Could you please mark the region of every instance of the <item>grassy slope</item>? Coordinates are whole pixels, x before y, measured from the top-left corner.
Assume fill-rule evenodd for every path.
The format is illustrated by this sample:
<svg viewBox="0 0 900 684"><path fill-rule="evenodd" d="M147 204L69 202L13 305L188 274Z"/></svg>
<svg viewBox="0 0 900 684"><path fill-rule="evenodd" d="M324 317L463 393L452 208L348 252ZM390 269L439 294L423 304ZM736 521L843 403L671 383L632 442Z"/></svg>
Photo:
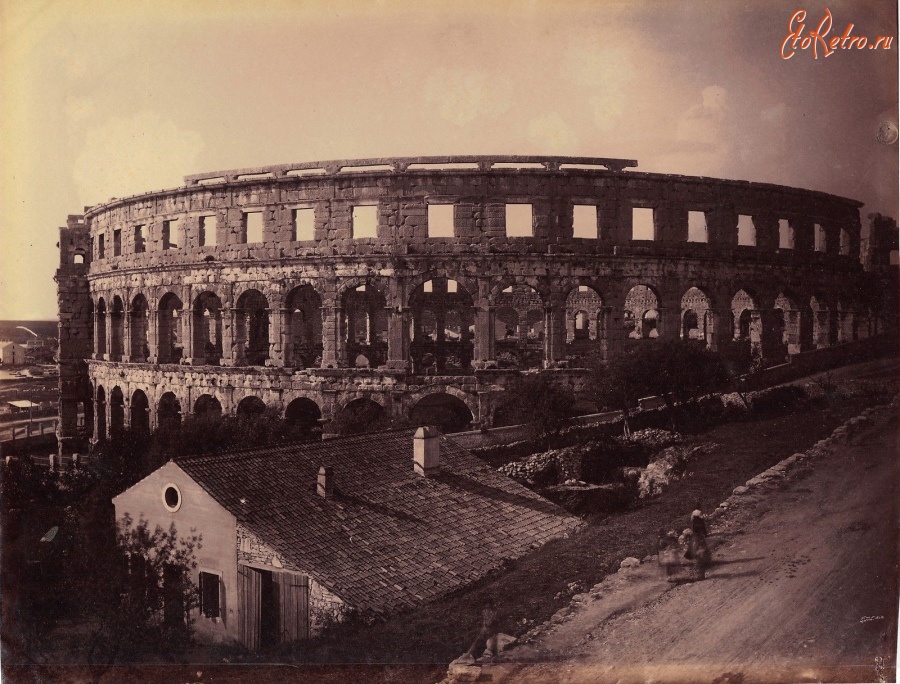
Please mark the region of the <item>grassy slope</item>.
<svg viewBox="0 0 900 684"><path fill-rule="evenodd" d="M409 663L448 662L465 651L478 629L481 603L490 595L496 601L503 631L516 635L526 630L523 619L542 622L569 601L571 582L580 583L579 592L600 581L627 556L641 557L655 552L656 533L661 527L682 529L688 525L690 512L698 501L707 512L730 495L732 489L784 458L829 435L835 427L867 406L862 400L846 400L839 403L800 410L789 415L722 425L696 439L721 445L693 463L689 476L671 486L662 496L643 502L635 509L609 517L567 539L555 541L524 558L499 577L488 578L460 593L364 630L343 629L310 653L298 654L298 659L342 662Z"/></svg>

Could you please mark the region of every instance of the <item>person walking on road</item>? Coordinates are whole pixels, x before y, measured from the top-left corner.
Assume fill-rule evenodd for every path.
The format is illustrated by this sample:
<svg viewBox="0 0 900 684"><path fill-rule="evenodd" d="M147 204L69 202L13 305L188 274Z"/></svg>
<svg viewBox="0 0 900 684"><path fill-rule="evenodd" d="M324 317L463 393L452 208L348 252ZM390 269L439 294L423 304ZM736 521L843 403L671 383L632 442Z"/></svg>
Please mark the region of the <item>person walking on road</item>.
<svg viewBox="0 0 900 684"><path fill-rule="evenodd" d="M711 553L707 541L707 527L702 513L698 508L691 513L691 521L690 534L688 549L688 556L693 562L695 566L695 578L699 580L705 579L707 569L711 563Z"/></svg>

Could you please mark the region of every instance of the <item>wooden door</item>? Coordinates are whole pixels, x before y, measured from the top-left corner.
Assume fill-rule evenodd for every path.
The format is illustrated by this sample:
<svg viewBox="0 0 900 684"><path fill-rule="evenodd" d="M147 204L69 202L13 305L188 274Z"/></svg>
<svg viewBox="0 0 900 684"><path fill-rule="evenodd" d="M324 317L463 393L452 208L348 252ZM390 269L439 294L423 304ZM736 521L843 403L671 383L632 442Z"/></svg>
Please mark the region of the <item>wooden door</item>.
<svg viewBox="0 0 900 684"><path fill-rule="evenodd" d="M275 572L274 577L277 589L279 609L281 642L286 643L309 638L309 584L307 576L288 572Z"/></svg>
<svg viewBox="0 0 900 684"><path fill-rule="evenodd" d="M239 633L241 642L248 650L255 651L260 647L261 625L261 600L262 590L261 573L245 565L238 565L238 600L240 628Z"/></svg>

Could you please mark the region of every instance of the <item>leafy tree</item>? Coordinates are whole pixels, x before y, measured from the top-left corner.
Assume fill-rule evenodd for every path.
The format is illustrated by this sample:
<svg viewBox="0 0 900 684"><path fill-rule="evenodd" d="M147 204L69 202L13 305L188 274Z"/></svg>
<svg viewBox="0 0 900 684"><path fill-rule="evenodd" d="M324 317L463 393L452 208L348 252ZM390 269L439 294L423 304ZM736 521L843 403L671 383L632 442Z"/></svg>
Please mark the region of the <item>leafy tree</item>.
<svg viewBox="0 0 900 684"><path fill-rule="evenodd" d="M410 423L404 418L391 418L382 407L374 402L363 402L357 406L349 407L339 412L328 425L328 432L343 436L368 433L403 427Z"/></svg>
<svg viewBox="0 0 900 684"><path fill-rule="evenodd" d="M198 604L198 590L192 579L196 567L195 552L203 546L201 536L193 533L187 537L180 537L173 522L166 531L159 525L152 531L144 518L136 523L126 513L112 545L83 554L78 563L81 573L72 580L83 600L85 617L92 628L84 653L87 662L100 673L111 664L175 658L184 655L192 641L193 623L191 612Z"/></svg>
<svg viewBox="0 0 900 684"><path fill-rule="evenodd" d="M90 628L85 641L72 642L77 660L87 659L98 678L110 664L178 656L191 642L190 610L197 602L190 571L195 568L194 551L200 548L200 536L179 537L175 528L150 530L145 520L135 524L127 517L117 535L111 498L119 491L107 472L89 467L53 471L22 458L3 465L2 492L4 614L9 616L5 638L25 649L21 656L28 659L42 658L49 645L47 639L55 623L62 618L78 620Z"/></svg>
<svg viewBox="0 0 900 684"><path fill-rule="evenodd" d="M157 467L174 455L217 453L225 451L262 447L293 441L308 441L312 436L304 426L289 422L282 418L278 406L268 406L263 412L249 415L225 416L215 414L191 415L179 424L162 425L154 432L150 449L150 469Z"/></svg>
<svg viewBox="0 0 900 684"><path fill-rule="evenodd" d="M557 438L567 423L575 414L574 406L576 401L574 394L569 388L554 381L545 375L535 375L529 374L516 377L506 389L503 400L497 410L494 424L505 425L524 424L529 426L533 437L543 443L546 448Z"/></svg>
<svg viewBox="0 0 900 684"><path fill-rule="evenodd" d="M658 396L666 402L673 424L683 409L695 404L700 397L722 388L728 381L726 370L718 356L697 342L684 340L646 340L610 360L606 367L594 361L592 376L594 390L599 404L615 407L623 411L625 434L630 434L630 412L642 397Z"/></svg>
<svg viewBox="0 0 900 684"><path fill-rule="evenodd" d="M591 357L588 364L591 369L590 385L599 407L603 409L621 410L623 417L623 430L626 437L630 437L632 432L630 423L631 413L638 405L638 399L647 396L647 381L645 377L646 369L642 364L636 348L622 354L612 357L608 363L603 363L598 356Z"/></svg>

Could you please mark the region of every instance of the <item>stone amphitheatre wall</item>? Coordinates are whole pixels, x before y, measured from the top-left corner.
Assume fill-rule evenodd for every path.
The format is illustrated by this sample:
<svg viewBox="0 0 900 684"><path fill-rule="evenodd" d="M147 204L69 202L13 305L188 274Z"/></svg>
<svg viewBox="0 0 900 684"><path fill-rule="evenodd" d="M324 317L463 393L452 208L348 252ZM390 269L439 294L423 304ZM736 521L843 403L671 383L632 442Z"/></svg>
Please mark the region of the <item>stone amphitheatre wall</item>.
<svg viewBox="0 0 900 684"><path fill-rule="evenodd" d="M223 411L234 412L247 396L284 407L303 399L304 417L331 418L355 399L371 399L390 415L408 415L425 396L438 394L474 424L489 424L502 386L523 368L551 369L579 389L578 362L592 352L604 357L648 337L689 337L721 351L742 345L775 362L795 353L871 336L882 329L887 308L861 263L860 203L817 192L756 183L633 172L631 160L518 157L456 157L323 162L189 176L184 187L106 202L70 219L60 231L61 442L90 434L100 440L110 428L137 423L156 427L163 395L172 394L182 415L194 411L201 396L214 397Z"/></svg>

